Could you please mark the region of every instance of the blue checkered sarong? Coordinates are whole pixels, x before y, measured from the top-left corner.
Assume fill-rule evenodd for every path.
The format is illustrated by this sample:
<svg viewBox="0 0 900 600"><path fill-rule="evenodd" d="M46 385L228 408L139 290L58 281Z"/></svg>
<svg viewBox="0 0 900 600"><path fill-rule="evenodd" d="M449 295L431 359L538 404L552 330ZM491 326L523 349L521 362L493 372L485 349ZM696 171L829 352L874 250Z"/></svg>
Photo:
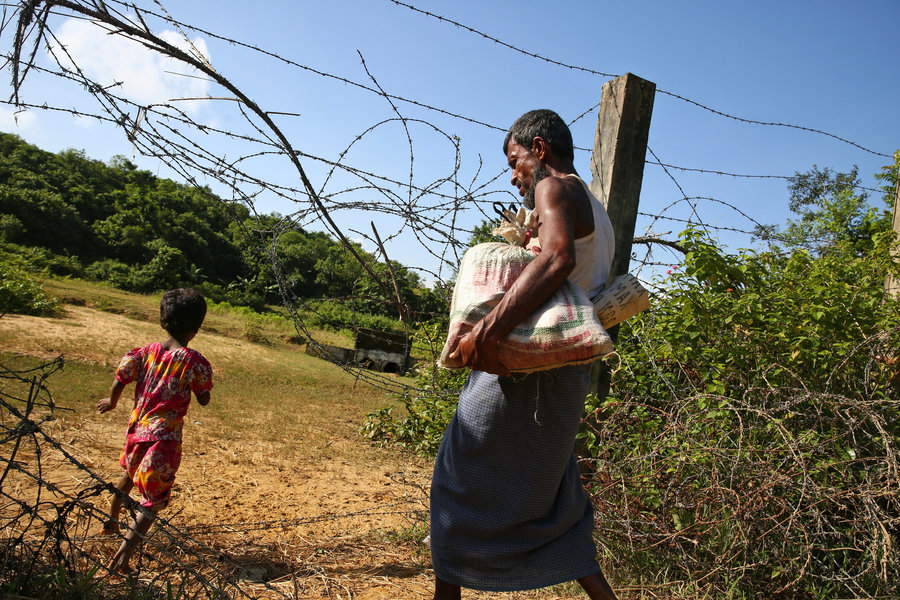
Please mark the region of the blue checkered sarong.
<svg viewBox="0 0 900 600"><path fill-rule="evenodd" d="M435 575L446 582L477 590L510 591L539 588L583 577L599 570L593 536L593 510L582 484L573 451L590 379L591 365L577 365L507 378L473 370L461 394L457 411L443 438L435 465L431 490L431 549Z"/></svg>

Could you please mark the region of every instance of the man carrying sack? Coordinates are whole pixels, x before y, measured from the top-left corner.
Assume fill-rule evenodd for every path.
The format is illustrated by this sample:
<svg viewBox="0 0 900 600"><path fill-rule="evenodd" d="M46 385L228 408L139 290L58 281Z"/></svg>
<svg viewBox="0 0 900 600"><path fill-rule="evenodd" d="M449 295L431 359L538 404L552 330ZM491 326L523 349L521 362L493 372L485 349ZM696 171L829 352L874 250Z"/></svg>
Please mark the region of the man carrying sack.
<svg viewBox="0 0 900 600"><path fill-rule="evenodd" d="M535 369L525 373L502 362L501 342L569 281L591 298L606 285L614 249L613 231L606 211L575 172L572 136L564 121L550 110L529 111L514 123L502 145L512 172L512 182L536 220L540 252L527 262L490 311L465 333L449 342L446 357L472 369L459 400L457 411L444 436L435 465L431 491L431 548L436 581L434 599L460 599L461 587L491 591L525 590L577 580L592 599L614 600L616 596L598 567L593 536L593 510L581 480L573 450L590 382L591 364L582 360L549 369Z"/></svg>

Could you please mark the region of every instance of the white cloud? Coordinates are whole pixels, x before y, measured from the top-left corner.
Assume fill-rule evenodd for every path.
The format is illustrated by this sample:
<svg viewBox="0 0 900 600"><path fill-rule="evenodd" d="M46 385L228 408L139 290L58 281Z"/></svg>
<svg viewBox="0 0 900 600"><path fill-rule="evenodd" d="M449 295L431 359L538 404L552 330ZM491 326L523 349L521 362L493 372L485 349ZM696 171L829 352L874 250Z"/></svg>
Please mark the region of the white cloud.
<svg viewBox="0 0 900 600"><path fill-rule="evenodd" d="M75 126L84 129L90 130L96 128L98 122L95 118L84 116L75 116L73 122Z"/></svg>
<svg viewBox="0 0 900 600"><path fill-rule="evenodd" d="M368 252L368 243L366 239L359 237L352 237L347 239L352 242L359 244L362 249Z"/></svg>
<svg viewBox="0 0 900 600"><path fill-rule="evenodd" d="M149 50L143 46L120 35L111 35L87 21L69 19L58 29L56 37L65 48L68 55L56 49L56 56L62 61L71 59L88 77L105 87L122 82L113 92L141 105L167 102L175 98L204 97L209 94L210 82L198 71L183 63ZM194 55L198 51L208 58L208 51L203 38L194 38L190 43L181 35L171 31L163 31L158 37ZM205 102L178 102L178 108L189 113L196 113Z"/></svg>
<svg viewBox="0 0 900 600"><path fill-rule="evenodd" d="M0 105L0 131L12 132L29 130L34 128L37 123L38 118L34 111L26 110L20 111Z"/></svg>

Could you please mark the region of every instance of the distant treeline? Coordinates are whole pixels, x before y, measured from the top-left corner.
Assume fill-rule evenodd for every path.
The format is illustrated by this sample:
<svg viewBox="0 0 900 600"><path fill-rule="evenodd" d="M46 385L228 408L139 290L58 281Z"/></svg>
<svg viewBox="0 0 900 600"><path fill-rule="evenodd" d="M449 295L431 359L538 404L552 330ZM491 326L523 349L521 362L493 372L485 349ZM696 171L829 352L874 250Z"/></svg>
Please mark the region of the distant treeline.
<svg viewBox="0 0 900 600"><path fill-rule="evenodd" d="M289 292L300 299L351 299L354 310L374 315L398 316L392 300L347 250L326 233L305 231L275 213L258 218L242 204L219 199L210 189L183 185L141 169L119 155L105 163L87 158L83 152L71 149L54 154L27 143L15 135L0 133L0 249L7 258L14 257L58 275L70 275L108 283L128 291L149 292L183 286L195 286L213 300L254 307L282 302L271 258L257 251L262 235L271 240L273 231L279 231L276 251L280 272ZM444 294L424 287L418 275L398 263L391 262L403 298L415 313L445 313ZM378 274L387 274L387 266L357 246L357 251Z"/></svg>

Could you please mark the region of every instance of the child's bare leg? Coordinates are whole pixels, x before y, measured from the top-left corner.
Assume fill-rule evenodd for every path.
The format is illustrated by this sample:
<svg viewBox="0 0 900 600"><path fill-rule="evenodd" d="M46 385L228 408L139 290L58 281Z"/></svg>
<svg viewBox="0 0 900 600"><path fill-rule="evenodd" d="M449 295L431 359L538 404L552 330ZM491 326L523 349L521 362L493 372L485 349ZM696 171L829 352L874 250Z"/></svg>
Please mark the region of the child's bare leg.
<svg viewBox="0 0 900 600"><path fill-rule="evenodd" d="M154 513L146 514L143 512L139 512L135 520L131 522L122 542L119 548L109 564L108 567L111 571L123 573L130 572L129 564L131 557L137 548L150 527L155 517Z"/></svg>
<svg viewBox="0 0 900 600"><path fill-rule="evenodd" d="M104 523L102 535L115 535L119 533L119 525L118 521L123 501L123 496L115 493L111 496L109 519ZM133 481L126 471L116 483L115 487L124 494L127 495L133 487Z"/></svg>
<svg viewBox="0 0 900 600"><path fill-rule="evenodd" d="M109 519L104 523L103 532L104 535L115 535L119 533L119 516L123 503L124 498L122 494L127 495L133 487L133 481L126 471L114 485L123 494L113 493L111 497Z"/></svg>

